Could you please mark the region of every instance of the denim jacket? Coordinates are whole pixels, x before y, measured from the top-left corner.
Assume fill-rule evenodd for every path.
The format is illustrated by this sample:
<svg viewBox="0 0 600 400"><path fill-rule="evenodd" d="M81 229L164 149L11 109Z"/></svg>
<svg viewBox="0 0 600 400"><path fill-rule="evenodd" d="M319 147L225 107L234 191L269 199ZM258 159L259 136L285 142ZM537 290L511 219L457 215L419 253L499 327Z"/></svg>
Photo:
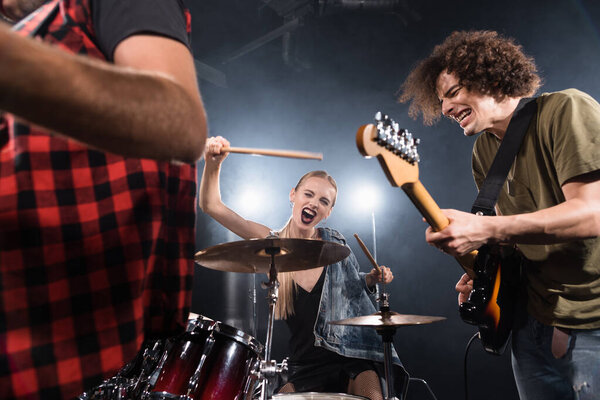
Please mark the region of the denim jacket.
<svg viewBox="0 0 600 400"><path fill-rule="evenodd" d="M374 328L328 324L327 322L360 316L370 315L378 311L375 306L375 291L368 289L365 278L366 272L360 272L358 263L352 251L349 256L342 261L329 265L326 271L317 318L314 327L315 345L348 357L367 359L380 362L384 360L382 339ZM330 228L318 228L322 240L335 242L346 245L346 239L338 232ZM402 365L394 349L393 352L393 363Z"/></svg>

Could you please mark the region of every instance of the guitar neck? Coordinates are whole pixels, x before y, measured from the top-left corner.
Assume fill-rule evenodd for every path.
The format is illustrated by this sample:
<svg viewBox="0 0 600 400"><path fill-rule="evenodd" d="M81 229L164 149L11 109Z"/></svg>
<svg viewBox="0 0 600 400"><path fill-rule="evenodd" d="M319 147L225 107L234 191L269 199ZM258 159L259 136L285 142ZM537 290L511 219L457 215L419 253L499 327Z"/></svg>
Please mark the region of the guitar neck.
<svg viewBox="0 0 600 400"><path fill-rule="evenodd" d="M439 231L445 228L449 223L449 221L421 182L417 179L416 181L403 184L401 187L428 223L435 231ZM473 279L476 275L473 268L477 254L477 250L462 256L455 257L465 272Z"/></svg>

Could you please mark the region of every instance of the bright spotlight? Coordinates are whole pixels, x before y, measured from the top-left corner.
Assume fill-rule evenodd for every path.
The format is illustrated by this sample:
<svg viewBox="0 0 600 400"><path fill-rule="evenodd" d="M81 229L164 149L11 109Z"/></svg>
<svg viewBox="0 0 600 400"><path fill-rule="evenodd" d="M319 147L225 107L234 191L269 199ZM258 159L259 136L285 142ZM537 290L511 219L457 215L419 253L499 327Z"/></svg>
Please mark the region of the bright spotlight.
<svg viewBox="0 0 600 400"><path fill-rule="evenodd" d="M378 190L375 186L368 184L358 184L355 189L354 199L356 199L355 206L359 209L365 212L371 213L375 211L379 203L380 194Z"/></svg>
<svg viewBox="0 0 600 400"><path fill-rule="evenodd" d="M255 187L251 188L247 187L242 190L239 197L237 197L237 203L235 209L237 211L244 217L255 217L259 215L263 211L266 206L266 202L265 193Z"/></svg>

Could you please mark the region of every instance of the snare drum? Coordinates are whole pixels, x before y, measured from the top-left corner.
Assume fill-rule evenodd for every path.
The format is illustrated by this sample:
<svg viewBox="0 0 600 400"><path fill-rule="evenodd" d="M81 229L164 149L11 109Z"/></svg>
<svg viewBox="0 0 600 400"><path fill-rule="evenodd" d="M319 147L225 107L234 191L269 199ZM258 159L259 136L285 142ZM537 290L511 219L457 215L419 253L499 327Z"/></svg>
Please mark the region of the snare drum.
<svg viewBox="0 0 600 400"><path fill-rule="evenodd" d="M367 398L360 396L353 395L340 393L327 393L307 392L302 393L288 393L276 394L272 396L272 400L368 400Z"/></svg>
<svg viewBox="0 0 600 400"><path fill-rule="evenodd" d="M170 399L218 400L234 400L251 398L256 380L253 373L258 370L263 346L251 336L230 326L204 318L199 318L188 324L188 332L173 339L164 354L158 368L156 381L148 395L149 399L155 400Z"/></svg>

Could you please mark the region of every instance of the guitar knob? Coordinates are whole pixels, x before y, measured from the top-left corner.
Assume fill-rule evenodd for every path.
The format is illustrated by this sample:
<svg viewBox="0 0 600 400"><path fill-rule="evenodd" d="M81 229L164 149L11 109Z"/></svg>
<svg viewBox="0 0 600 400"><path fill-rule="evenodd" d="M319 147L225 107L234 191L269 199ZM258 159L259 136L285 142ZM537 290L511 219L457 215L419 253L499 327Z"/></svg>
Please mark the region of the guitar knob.
<svg viewBox="0 0 600 400"><path fill-rule="evenodd" d="M465 301L459 305L459 311L460 315L464 322L474 325L478 325L480 318L481 312L476 305L469 301Z"/></svg>

